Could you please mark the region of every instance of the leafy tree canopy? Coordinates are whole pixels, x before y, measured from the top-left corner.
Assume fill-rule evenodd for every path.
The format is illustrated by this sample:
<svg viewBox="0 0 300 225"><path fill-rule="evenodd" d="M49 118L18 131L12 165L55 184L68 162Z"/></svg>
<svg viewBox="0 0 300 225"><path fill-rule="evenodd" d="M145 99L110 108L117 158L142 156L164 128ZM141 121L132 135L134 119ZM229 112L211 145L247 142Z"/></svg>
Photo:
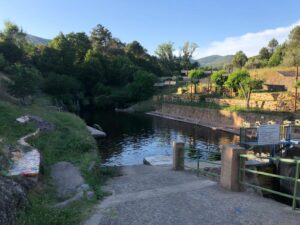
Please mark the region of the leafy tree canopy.
<svg viewBox="0 0 300 225"><path fill-rule="evenodd" d="M224 85L228 88L232 88L238 90L240 86L240 83L244 80L249 78L250 76L249 72L248 71L243 69L240 69L235 71L231 74L230 74L227 80Z"/></svg>
<svg viewBox="0 0 300 225"><path fill-rule="evenodd" d="M224 76L226 72L224 71L226 70L218 70L220 71L215 71L211 76L212 83L213 82L219 87L223 87L223 86L227 79L227 76Z"/></svg>
<svg viewBox="0 0 300 225"><path fill-rule="evenodd" d="M241 68L244 66L248 59L244 52L242 51L238 51L234 56L232 60L232 63L234 67Z"/></svg>

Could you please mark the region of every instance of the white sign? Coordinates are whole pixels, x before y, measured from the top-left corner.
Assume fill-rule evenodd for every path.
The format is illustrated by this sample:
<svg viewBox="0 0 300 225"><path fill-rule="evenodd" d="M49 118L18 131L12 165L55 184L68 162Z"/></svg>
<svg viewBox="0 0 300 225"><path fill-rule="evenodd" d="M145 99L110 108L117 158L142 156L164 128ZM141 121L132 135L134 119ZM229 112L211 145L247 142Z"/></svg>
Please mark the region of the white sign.
<svg viewBox="0 0 300 225"><path fill-rule="evenodd" d="M258 145L274 145L279 143L280 141L280 125L276 124L272 125L261 125L258 129Z"/></svg>

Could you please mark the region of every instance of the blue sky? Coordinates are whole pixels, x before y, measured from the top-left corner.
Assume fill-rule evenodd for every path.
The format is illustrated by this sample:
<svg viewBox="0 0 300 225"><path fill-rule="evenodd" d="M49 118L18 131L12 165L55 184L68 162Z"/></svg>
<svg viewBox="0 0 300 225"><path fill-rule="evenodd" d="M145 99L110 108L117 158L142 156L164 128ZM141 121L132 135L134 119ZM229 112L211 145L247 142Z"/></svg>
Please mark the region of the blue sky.
<svg viewBox="0 0 300 225"><path fill-rule="evenodd" d="M46 38L52 38L61 31L65 33L82 31L89 32L95 25L99 23L105 26L117 37L126 42L137 40L152 53L161 42L173 41L177 49L186 41L196 42L199 46L195 58L213 54L231 54L240 49L244 50L248 55L252 55L268 41L273 36L282 41L286 38L290 29L300 22L300 0L254 0L250 1L240 0L209 0L203 1L197 0L84 0L13 0L0 0L0 29L2 29L4 20L10 20L18 24L28 33Z"/></svg>

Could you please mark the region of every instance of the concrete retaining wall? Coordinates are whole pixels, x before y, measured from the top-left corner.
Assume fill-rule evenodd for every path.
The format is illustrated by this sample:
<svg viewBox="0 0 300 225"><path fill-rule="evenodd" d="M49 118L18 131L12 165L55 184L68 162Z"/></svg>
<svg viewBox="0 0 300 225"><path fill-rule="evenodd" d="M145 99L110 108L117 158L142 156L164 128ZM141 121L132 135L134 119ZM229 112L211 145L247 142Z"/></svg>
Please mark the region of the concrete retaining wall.
<svg viewBox="0 0 300 225"><path fill-rule="evenodd" d="M176 117L187 118L192 119L199 123L204 123L213 127L215 126L232 127L240 127L245 121L253 123L259 121L262 123L266 123L271 120L277 121L275 122L280 123L286 118L280 116L274 115L265 114L263 115L254 113L234 112L223 110L212 109L187 106L171 104L164 103L158 111L163 114Z"/></svg>

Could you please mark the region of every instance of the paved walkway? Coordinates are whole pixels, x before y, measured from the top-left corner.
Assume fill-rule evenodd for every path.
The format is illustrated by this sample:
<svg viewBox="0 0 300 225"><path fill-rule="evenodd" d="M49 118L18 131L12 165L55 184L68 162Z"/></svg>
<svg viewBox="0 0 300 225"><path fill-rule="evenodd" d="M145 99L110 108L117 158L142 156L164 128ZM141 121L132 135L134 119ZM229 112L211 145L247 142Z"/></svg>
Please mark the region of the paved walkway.
<svg viewBox="0 0 300 225"><path fill-rule="evenodd" d="M250 193L230 192L224 190L215 182L203 177L198 177L191 173L186 172L172 171L170 167L141 165L124 167L122 169L124 175L110 180L105 189L113 193L97 205L89 219L83 224L88 225L202 225L262 225L272 225L276 224L287 225L300 225L300 213L292 210L289 206Z"/></svg>

